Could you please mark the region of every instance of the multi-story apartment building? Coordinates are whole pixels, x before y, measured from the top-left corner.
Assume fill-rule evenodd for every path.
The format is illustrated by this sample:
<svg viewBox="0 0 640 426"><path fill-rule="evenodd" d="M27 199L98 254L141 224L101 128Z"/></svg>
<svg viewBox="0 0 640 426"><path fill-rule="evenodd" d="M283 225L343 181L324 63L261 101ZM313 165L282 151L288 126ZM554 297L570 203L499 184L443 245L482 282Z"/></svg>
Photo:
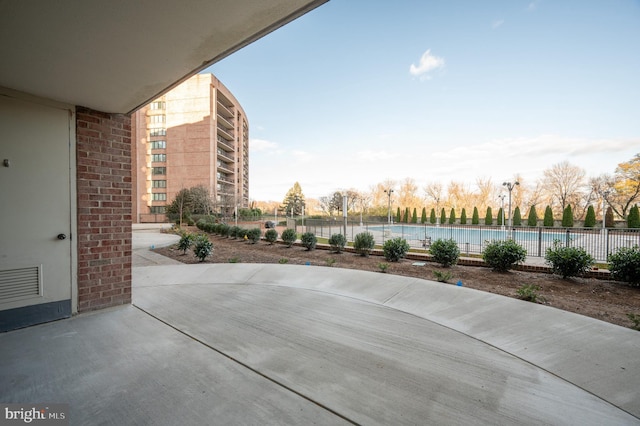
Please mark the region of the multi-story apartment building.
<svg viewBox="0 0 640 426"><path fill-rule="evenodd" d="M249 207L249 127L245 112L230 91L212 74L197 74L139 110L132 115L133 211L133 223L165 221L165 209L181 189L201 185L208 189L214 203L214 210L228 215L237 207Z"/></svg>

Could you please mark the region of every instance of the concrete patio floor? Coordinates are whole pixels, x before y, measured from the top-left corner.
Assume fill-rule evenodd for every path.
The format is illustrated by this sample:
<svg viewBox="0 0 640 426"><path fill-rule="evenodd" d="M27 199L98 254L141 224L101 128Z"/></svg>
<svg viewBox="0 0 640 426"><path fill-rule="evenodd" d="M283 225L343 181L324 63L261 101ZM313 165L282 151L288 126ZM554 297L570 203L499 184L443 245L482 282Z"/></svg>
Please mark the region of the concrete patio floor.
<svg viewBox="0 0 640 426"><path fill-rule="evenodd" d="M458 424L566 424L587 425L640 424L640 333L583 316L478 291L412 278L326 267L242 264L158 265L161 261L139 257L134 270L133 305L0 334L0 402L33 403L69 403L71 424ZM134 255L150 243L135 233Z"/></svg>

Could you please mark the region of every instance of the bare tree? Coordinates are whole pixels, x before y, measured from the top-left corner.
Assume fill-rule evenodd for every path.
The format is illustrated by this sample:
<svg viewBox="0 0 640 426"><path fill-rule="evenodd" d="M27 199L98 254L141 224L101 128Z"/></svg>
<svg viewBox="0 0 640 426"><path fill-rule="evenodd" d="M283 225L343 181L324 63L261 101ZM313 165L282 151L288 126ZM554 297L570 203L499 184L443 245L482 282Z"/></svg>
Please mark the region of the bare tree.
<svg viewBox="0 0 640 426"><path fill-rule="evenodd" d="M406 178L402 183L399 189L398 194L398 202L400 206L411 208L415 208L422 207L422 199L417 195L418 189L414 179L410 178Z"/></svg>
<svg viewBox="0 0 640 426"><path fill-rule="evenodd" d="M568 204L576 205L582 198L582 192L585 185L585 172L582 168L572 165L568 161L564 161L554 165L549 169L545 170L543 181L545 188L552 200L557 201L561 208L560 212L563 211Z"/></svg>
<svg viewBox="0 0 640 426"><path fill-rule="evenodd" d="M496 187L492 182L491 178L479 178L475 180L478 191L475 204L479 211L484 211L488 207L492 205L497 198L497 194Z"/></svg>
<svg viewBox="0 0 640 426"><path fill-rule="evenodd" d="M443 185L439 182L430 182L423 188L427 198L433 199L434 204L438 204L444 200Z"/></svg>

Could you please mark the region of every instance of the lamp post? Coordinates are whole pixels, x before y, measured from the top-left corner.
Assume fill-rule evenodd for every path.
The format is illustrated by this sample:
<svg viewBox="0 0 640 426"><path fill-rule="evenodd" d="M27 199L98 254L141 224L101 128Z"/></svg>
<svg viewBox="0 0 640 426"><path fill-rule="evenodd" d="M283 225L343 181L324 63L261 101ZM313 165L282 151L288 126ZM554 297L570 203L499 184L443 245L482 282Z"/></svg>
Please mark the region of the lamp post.
<svg viewBox="0 0 640 426"><path fill-rule="evenodd" d="M610 194L610 190L605 190L601 192L602 198L602 226L603 232L606 228L606 199L609 194Z"/></svg>
<svg viewBox="0 0 640 426"><path fill-rule="evenodd" d="M388 223L391 224L391 194L395 191L392 189L387 189L389 190L384 190L388 197Z"/></svg>
<svg viewBox="0 0 640 426"><path fill-rule="evenodd" d="M509 225L510 231L511 233L512 223L511 211L512 203L512 191L515 187L519 185L519 184L518 180L514 182L503 182L503 186L504 186L508 189L509 193L509 199L508 203L509 207Z"/></svg>
<svg viewBox="0 0 640 426"><path fill-rule="evenodd" d="M506 196L507 195L502 194L497 197L501 200L502 219L502 221L501 225L503 230L504 230L505 222L504 203L504 200Z"/></svg>
<svg viewBox="0 0 640 426"><path fill-rule="evenodd" d="M436 203L436 212L435 210L436 216L436 226L439 226L440 215L439 208L439 202L440 198L439 197L435 199Z"/></svg>

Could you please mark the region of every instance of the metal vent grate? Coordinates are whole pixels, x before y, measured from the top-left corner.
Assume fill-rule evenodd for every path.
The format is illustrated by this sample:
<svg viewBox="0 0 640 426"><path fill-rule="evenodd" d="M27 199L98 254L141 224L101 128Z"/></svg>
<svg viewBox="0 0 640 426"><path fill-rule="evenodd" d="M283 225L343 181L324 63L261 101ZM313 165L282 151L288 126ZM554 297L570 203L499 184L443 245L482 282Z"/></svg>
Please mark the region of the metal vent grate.
<svg viewBox="0 0 640 426"><path fill-rule="evenodd" d="M29 267L16 269L0 270L0 302L17 299L21 299L41 295L41 266Z"/></svg>

